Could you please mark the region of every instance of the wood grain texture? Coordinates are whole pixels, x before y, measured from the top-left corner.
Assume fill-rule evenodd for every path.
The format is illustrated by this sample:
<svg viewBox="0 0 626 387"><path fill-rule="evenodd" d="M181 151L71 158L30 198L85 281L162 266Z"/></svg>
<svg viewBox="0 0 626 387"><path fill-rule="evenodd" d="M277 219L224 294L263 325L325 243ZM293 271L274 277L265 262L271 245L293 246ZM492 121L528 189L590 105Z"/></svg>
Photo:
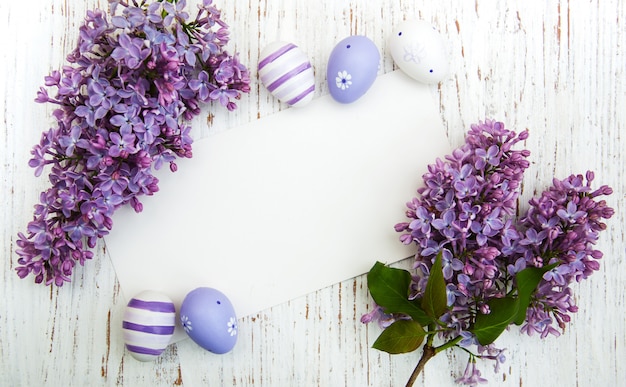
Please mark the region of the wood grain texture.
<svg viewBox="0 0 626 387"><path fill-rule="evenodd" d="M386 49L386 38L395 24L404 19L421 18L436 24L449 44L452 72L444 82L431 88L452 145L460 145L469 124L491 116L518 130L529 128L531 136L524 145L533 152L520 199L520 211L530 197L547 187L553 178L594 169L598 183L611 185L615 192L607 201L617 210L597 244L605 254L601 270L584 283L574 287L580 309L563 337L543 339L522 336L515 329L502 335L497 344L507 348L507 364L495 375L487 362L480 365L493 386L617 386L625 383L626 329L624 309L626 305L626 236L624 231L626 206L626 56L625 3L619 0L498 2L441 0L437 1L277 0L215 0L231 28L231 51L239 51L242 61L254 69L261 49L276 39L292 41L308 53L316 73L316 96L326 95L325 69L327 58L337 41L350 34L366 34L384 53L379 73L392 71L393 63ZM0 65L0 161L0 203L3 207L3 226L0 239L0 386L106 386L231 386L403 386L418 359L418 354L391 356L369 348L380 332L377 326L364 326L358 321L370 304L365 277L357 277L240 320L241 336L234 352L220 356L207 353L188 340L172 346L154 363L138 363L124 351L121 335L123 300L104 243L99 244L93 261L76 271L73 282L59 289L48 289L19 279L14 272L16 234L25 228L40 191L48 186L44 178L36 179L27 164L30 149L51 122L51 108L32 102L45 74L63 65L65 56L73 47L86 9L107 7L104 0L36 0L0 2L0 33L4 37ZM254 80L251 94L243 98L235 115L215 108L211 126L207 124L209 109L193 125L199 138L285 109ZM424 386L452 386L465 367L466 355L461 351L449 351L434 358L416 384Z"/></svg>

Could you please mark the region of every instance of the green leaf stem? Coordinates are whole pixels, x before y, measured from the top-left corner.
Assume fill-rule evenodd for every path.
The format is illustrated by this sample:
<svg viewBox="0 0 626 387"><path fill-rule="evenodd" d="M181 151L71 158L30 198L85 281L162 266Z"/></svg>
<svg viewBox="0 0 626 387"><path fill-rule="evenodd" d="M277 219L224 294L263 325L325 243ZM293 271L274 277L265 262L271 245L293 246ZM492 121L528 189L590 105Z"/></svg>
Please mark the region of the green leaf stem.
<svg viewBox="0 0 626 387"><path fill-rule="evenodd" d="M557 263L540 268L529 267L522 270L516 274L516 280L518 292L519 304L519 309L517 314L513 321L517 325L521 325L524 321L526 317L527 309L531 301L531 297L542 279L544 274L558 265Z"/></svg>
<svg viewBox="0 0 626 387"><path fill-rule="evenodd" d="M487 345L495 341L517 315L519 308L519 298L515 297L505 297L493 299L487 303L490 309L490 314L478 314L472 331L481 345Z"/></svg>
<svg viewBox="0 0 626 387"><path fill-rule="evenodd" d="M417 301L409 300L409 289L411 282L411 276L409 272L403 269L391 268L377 261L367 275L368 288L372 297L377 304L382 307L385 313L399 313L406 314L421 325L426 325L433 322L420 307Z"/></svg>
<svg viewBox="0 0 626 387"><path fill-rule="evenodd" d="M445 279L443 277L441 253L439 253L436 258L435 262L431 268L429 277L421 304L422 307L426 314L434 319L437 319L447 311L447 299Z"/></svg>
<svg viewBox="0 0 626 387"><path fill-rule="evenodd" d="M395 354L411 352L419 348L425 337L426 333L422 327L418 322L410 320L398 320L385 329L374 343L373 348L392 354Z"/></svg>

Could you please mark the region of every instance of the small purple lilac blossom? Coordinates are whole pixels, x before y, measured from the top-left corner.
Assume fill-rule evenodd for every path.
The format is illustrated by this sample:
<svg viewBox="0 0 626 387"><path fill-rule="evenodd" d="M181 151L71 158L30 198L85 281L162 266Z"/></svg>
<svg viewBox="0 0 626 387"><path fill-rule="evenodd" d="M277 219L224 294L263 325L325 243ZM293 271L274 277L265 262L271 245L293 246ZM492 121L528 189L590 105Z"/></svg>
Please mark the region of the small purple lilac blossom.
<svg viewBox="0 0 626 387"><path fill-rule="evenodd" d="M470 386L475 387L479 384L484 384L489 381L481 376L481 372L476 367L476 363L475 359L471 359L467 364L466 368L464 372L463 376L455 380L457 384L462 384Z"/></svg>
<svg viewBox="0 0 626 387"><path fill-rule="evenodd" d="M570 284L585 279L598 269L602 253L593 248L600 231L607 228L601 220L610 218L614 212L599 196L610 195L613 190L606 185L592 191L593 172L587 172L586 179L581 175L573 175L563 180L553 179L553 186L539 197L529 201L530 207L524 216L516 221L518 190L528 165L529 150L513 150L514 146L528 137L527 129L518 134L505 128L504 123L488 120L471 126L464 145L428 167L428 172L423 175L424 185L406 205L408 221L396 224L395 230L401 233L400 242L417 245L410 299L423 296L435 257L441 252L443 273L449 310L439 320L447 326L437 335L445 341L460 340L457 345L465 349L476 345L478 354L471 353L465 372L456 382L472 386L486 382L475 365L475 358L495 360L495 371L505 359L501 350L491 345L481 347L471 331L477 315L490 313L488 301L506 296L515 286L516 274L528 267L556 266L546 272L532 297L521 331L530 335L537 333L543 338L549 335L560 335L554 324L563 330L577 309ZM361 320L366 322L385 319L385 325L408 316L401 315L383 316L382 311L375 309Z"/></svg>
<svg viewBox="0 0 626 387"><path fill-rule="evenodd" d="M26 233L18 233L18 276L24 278L30 274L35 275L35 282L61 286L69 280L76 261L81 264L92 258L97 239L107 235L113 224L111 216L118 207L129 204L139 213L143 207L138 197L158 192L158 180L151 171L168 162L171 171L177 171L176 158L191 158L192 154L189 120L200 113L200 103L214 101L233 111L241 94L250 91L249 70L223 48L228 42L228 27L220 18L220 12L212 4L212 0L202 0L194 20L185 12L186 0L148 3L144 1L110 0L110 21L102 10L88 11L84 24L80 27L77 47L66 57L69 64L45 77L45 86L57 89L55 97L43 86L37 93L36 103L53 103L59 107L53 114L58 122L42 135L40 143L34 146L29 164L38 176L49 166L51 187L40 195L40 203L36 205L33 220L28 224Z"/></svg>

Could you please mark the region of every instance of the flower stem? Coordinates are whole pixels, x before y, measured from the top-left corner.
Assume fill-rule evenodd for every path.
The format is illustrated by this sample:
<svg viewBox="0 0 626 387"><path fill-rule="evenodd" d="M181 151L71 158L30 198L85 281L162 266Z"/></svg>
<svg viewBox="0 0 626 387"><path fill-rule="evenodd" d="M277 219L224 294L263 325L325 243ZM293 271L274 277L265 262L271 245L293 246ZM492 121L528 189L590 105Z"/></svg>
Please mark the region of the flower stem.
<svg viewBox="0 0 626 387"><path fill-rule="evenodd" d="M406 387L411 387L419 375L423 370L427 362L436 355L436 354L456 345L461 341L462 337L458 336L444 344L440 346L436 347L432 346L433 336L429 336L427 341L423 348L423 352L421 357L412 374L407 382Z"/></svg>
<svg viewBox="0 0 626 387"><path fill-rule="evenodd" d="M437 352L436 352L435 348L428 344L424 344L422 356L419 361L409 379L407 382L406 387L411 387L414 383L417 378L424 368L426 364L431 358L435 356Z"/></svg>

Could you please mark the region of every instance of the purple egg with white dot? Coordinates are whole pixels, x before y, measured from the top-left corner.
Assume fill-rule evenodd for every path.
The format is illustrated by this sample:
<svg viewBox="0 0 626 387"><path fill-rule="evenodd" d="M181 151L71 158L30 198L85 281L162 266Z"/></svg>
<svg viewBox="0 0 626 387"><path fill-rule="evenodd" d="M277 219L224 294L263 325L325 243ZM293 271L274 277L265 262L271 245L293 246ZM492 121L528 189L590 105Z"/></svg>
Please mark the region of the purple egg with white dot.
<svg viewBox="0 0 626 387"><path fill-rule="evenodd" d="M377 76L380 62L380 54L378 49L374 43L367 37L359 35L354 35L341 40L334 48L329 57L327 69L327 80L330 93L335 100L341 103L352 103L361 97L367 92L374 82Z"/></svg>
<svg viewBox="0 0 626 387"><path fill-rule="evenodd" d="M228 298L221 292L215 289L207 287L201 287L193 290L187 294L182 303L180 310L180 321L183 328L191 339L204 349L217 354L223 354L232 350L237 341L238 327L234 307Z"/></svg>
<svg viewBox="0 0 626 387"><path fill-rule="evenodd" d="M124 340L127 349L134 358L141 361L149 361L155 359L166 349L174 333L176 317L174 304L170 298L160 293L153 291L145 291L131 298L124 311L122 327Z"/></svg>

